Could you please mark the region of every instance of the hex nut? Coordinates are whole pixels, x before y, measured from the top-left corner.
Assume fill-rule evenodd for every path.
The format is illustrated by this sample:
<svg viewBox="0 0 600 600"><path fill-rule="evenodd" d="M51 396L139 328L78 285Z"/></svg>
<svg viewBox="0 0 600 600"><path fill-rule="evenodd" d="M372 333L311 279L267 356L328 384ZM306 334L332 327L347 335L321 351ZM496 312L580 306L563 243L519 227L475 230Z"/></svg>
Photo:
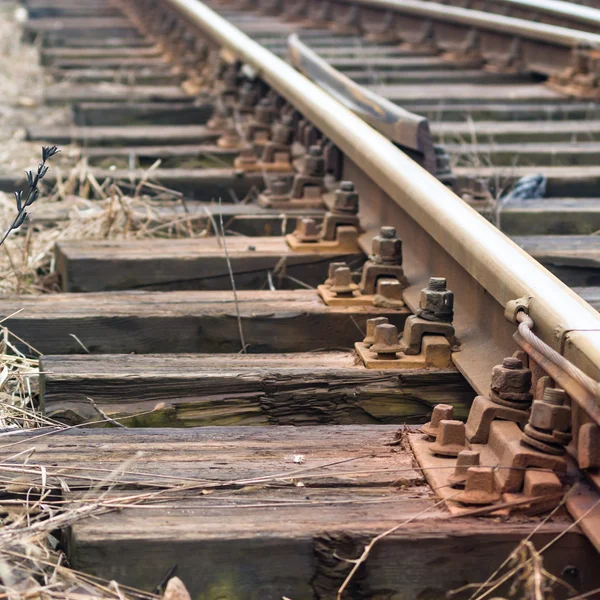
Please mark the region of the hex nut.
<svg viewBox="0 0 600 600"><path fill-rule="evenodd" d="M560 432L568 431L571 424L571 412L569 406L558 406L549 404L541 400L535 400L532 405L529 424L535 428L549 431L556 430Z"/></svg>
<svg viewBox="0 0 600 600"><path fill-rule="evenodd" d="M453 317L454 293L446 288L446 280L442 278L431 278L428 287L421 289L419 305L420 311L419 316L426 319L447 322L451 322Z"/></svg>
<svg viewBox="0 0 600 600"><path fill-rule="evenodd" d="M529 393L532 382L532 374L530 370L523 367L522 361L516 358L509 357L504 360L502 364L494 366L492 370L491 385L491 389L503 397L509 398L512 394L525 394Z"/></svg>
<svg viewBox="0 0 600 600"><path fill-rule="evenodd" d="M372 252L379 262L390 264L402 264L402 244L400 238L384 238L377 236L373 239L372 246Z"/></svg>

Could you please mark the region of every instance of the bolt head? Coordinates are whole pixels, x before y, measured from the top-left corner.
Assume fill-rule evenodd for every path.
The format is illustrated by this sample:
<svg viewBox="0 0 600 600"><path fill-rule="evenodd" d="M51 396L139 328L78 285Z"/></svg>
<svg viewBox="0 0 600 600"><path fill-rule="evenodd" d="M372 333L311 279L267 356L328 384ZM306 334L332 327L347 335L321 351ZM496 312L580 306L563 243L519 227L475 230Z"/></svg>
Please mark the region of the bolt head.
<svg viewBox="0 0 600 600"><path fill-rule="evenodd" d="M385 238L378 236L373 239L372 246L372 252L377 262L380 262L390 264L402 264L402 244L399 238Z"/></svg>
<svg viewBox="0 0 600 600"><path fill-rule="evenodd" d="M389 322L388 318L384 317L375 317L377 318L368 319L366 322L366 335L362 343L369 344L369 345L374 343L374 335L376 327L383 324L388 324Z"/></svg>
<svg viewBox="0 0 600 600"><path fill-rule="evenodd" d="M453 316L453 309L454 295L452 291L448 290L440 291L434 290L429 287L421 290L419 306L421 310L432 315L437 319L450 322Z"/></svg>
<svg viewBox="0 0 600 600"><path fill-rule="evenodd" d="M333 279L335 271L339 268L343 267L347 267L347 264L344 262L333 262L328 265L328 279Z"/></svg>
<svg viewBox="0 0 600 600"><path fill-rule="evenodd" d="M336 294L348 295L353 293L358 287L352 280L351 269L345 266L343 267L338 267L335 271L333 277L333 282L330 288L330 291Z"/></svg>
<svg viewBox="0 0 600 600"><path fill-rule="evenodd" d="M333 209L335 211L343 211L341 212L356 214L358 210L359 197L357 192L354 191L354 185L350 182L342 182L339 188L335 193L335 199Z"/></svg>
<svg viewBox="0 0 600 600"><path fill-rule="evenodd" d="M532 374L530 370L523 367L520 359L511 358L504 359L503 364L494 366L492 370L491 385L491 389L502 396L509 394L525 394L529 392L532 384Z"/></svg>
<svg viewBox="0 0 600 600"><path fill-rule="evenodd" d="M374 342L370 349L371 351L380 355L395 354L401 350L401 347L398 340L398 332L396 326L388 323L375 326L374 338Z"/></svg>

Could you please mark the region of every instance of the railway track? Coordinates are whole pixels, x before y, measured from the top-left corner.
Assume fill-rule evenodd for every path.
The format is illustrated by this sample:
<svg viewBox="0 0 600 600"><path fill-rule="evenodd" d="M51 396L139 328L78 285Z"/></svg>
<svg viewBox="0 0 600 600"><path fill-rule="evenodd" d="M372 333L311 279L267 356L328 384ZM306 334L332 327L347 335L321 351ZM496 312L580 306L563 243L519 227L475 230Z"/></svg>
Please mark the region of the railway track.
<svg viewBox="0 0 600 600"><path fill-rule="evenodd" d="M61 202L37 202L26 236L65 225L81 203L99 219L126 217L125 230L142 228L145 236L109 236L110 226L87 238L59 236L44 295L4 295L0 307L19 352L40 355L40 404L46 428L6 433L0 449L5 508L19 503L39 530L48 522L71 567L87 574L75 590L111 597L158 597L175 571L194 598L440 598L471 583L496 581L495 568L507 568L505 585L465 588L453 597L481 598L504 593L524 573L520 593L538 576L557 598L595 597L600 542L599 445L600 315L576 293L592 299L597 281L595 238L597 219L593 81L566 79L574 54L584 70L590 49L571 50L577 42L596 43L592 33L502 19L486 26L481 15L439 10L433 2L326 4L213 5L187 0L118 2L29 0L25 37L38 43L46 75L45 106L71 107L61 124L29 126L28 141L64 147L44 179L61 191ZM547 176L544 201L498 202L516 178L540 171ZM18 539L2 551L20 580L27 580ZM563 278L563 284L491 223L499 226ZM397 9L412 42L399 44L394 13ZM22 187L27 183L7 172L0 179L3 190ZM559 243L586 244L570 259ZM492 53L507 68L482 71ZM505 562L517 548L522 563ZM522 39L506 51L518 27ZM120 581L121 590L93 578ZM509 72L510 58L519 61L519 72Z"/></svg>

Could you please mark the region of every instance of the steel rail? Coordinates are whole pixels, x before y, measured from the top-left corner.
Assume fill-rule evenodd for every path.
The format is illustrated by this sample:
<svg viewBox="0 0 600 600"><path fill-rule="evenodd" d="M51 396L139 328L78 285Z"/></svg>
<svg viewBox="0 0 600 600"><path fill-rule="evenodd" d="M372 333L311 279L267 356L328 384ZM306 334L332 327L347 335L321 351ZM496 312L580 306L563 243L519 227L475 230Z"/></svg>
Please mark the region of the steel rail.
<svg viewBox="0 0 600 600"><path fill-rule="evenodd" d="M515 36L568 48L572 48L583 45L600 47L600 35L594 33L566 28L554 25L534 22L522 19L438 3L427 0L334 0L339 3L360 5L371 8L378 8L395 12L401 14L418 16L450 23L454 23L508 35Z"/></svg>
<svg viewBox="0 0 600 600"><path fill-rule="evenodd" d="M535 334L597 381L600 377L600 314L534 260L445 186L410 159L388 140L297 71L197 0L162 0L175 9L215 44L249 65L267 83L293 105L340 148L345 156L345 173L355 180L361 193L361 218L370 233L381 224L395 224L405 236L405 256L416 264L407 264L407 273L414 285L406 294L409 299L429 275L445 275L455 290L457 332L462 336L463 350L455 354L457 366L479 391L488 391L490 368L515 347L512 337L516 327L504 319L504 309L510 302L520 298L527 298L528 311L535 324ZM365 247L371 244L368 233L362 241Z"/></svg>
<svg viewBox="0 0 600 600"><path fill-rule="evenodd" d="M482 9L490 12L494 12L506 8L513 8L519 11L530 11L534 13L550 16L562 21L568 21L569 23L585 25L596 28L600 28L600 10L595 8L562 0L495 0L491 2L487 0L472 0L475 6L481 6ZM455 0L446 0L451 6Z"/></svg>
<svg viewBox="0 0 600 600"><path fill-rule="evenodd" d="M427 118L410 112L356 83L351 79L335 69L315 52L300 40L296 34L292 34L288 39L289 59L294 66L331 95L356 114L414 158L428 171L435 174L436 168L436 159L433 139Z"/></svg>

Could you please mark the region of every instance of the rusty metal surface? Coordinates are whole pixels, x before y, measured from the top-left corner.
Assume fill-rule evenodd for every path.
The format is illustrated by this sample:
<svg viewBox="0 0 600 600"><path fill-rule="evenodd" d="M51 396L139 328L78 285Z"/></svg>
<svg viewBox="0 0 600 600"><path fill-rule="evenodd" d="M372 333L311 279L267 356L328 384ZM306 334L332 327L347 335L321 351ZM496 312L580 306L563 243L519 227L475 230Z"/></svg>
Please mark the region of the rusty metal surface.
<svg viewBox="0 0 600 600"><path fill-rule="evenodd" d="M562 0L495 0L491 3L487 0L474 0L468 4L471 8L493 13L506 14L516 17L542 21L547 23L574 28L579 28L597 31L600 24L600 11L596 8ZM460 6L462 4L455 0L442 0L443 3Z"/></svg>
<svg viewBox="0 0 600 600"><path fill-rule="evenodd" d="M584 43L592 45L598 45L600 41L600 35L582 31L572 30L566 28L499 15L490 14L485 12L431 2L423 0L343 0L344 3L355 4L371 8L377 8L389 10L408 15L415 15L445 22L455 23L497 32L503 35L517 35L529 39L569 47Z"/></svg>
<svg viewBox="0 0 600 600"><path fill-rule="evenodd" d="M288 39L289 55L290 61L295 67L348 108L412 156L430 173L436 173L436 160L433 141L428 122L426 118L408 111L356 83L330 65L314 51L301 41L297 34L293 34Z"/></svg>

